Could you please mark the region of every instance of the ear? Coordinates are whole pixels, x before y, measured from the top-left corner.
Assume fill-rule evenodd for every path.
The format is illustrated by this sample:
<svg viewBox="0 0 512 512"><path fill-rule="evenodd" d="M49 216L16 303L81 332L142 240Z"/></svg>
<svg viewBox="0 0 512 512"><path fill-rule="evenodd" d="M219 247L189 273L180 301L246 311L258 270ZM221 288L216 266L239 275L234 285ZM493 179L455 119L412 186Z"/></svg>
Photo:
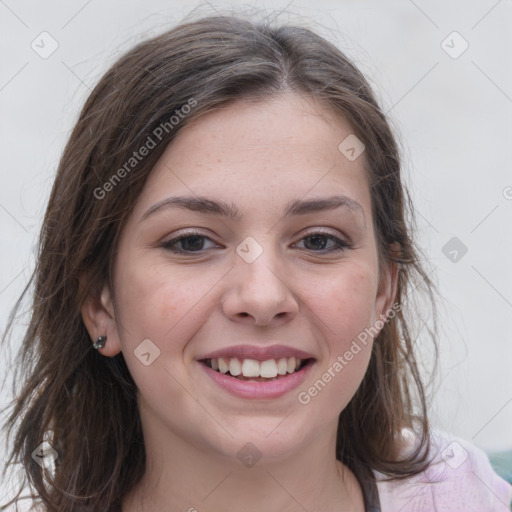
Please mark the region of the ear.
<svg viewBox="0 0 512 512"><path fill-rule="evenodd" d="M400 256L400 244L396 242L391 245L390 250L391 259L382 265L382 270L380 273L375 305L375 314L374 323L378 317L383 319L388 316L388 312L392 307L394 303L397 290L398 282L399 263L395 261Z"/></svg>
<svg viewBox="0 0 512 512"><path fill-rule="evenodd" d="M116 355L120 352L122 347L120 341L117 324L114 314L114 309L110 290L108 285L104 284L101 290L96 290L88 293L81 307L81 315L88 332L91 338L91 344L94 344L100 336L108 336L104 347L98 350L103 355L111 357Z"/></svg>

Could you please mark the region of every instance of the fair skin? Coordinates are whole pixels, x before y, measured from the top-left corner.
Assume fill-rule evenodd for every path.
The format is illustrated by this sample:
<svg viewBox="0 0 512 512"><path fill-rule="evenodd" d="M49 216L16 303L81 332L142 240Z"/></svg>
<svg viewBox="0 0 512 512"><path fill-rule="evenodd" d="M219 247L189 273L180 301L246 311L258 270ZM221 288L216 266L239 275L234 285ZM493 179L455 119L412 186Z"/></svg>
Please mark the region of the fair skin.
<svg viewBox="0 0 512 512"><path fill-rule="evenodd" d="M338 150L338 144L354 131L347 122L311 99L288 93L257 103L238 101L186 124L166 150L152 172L122 232L113 276L115 299L106 285L99 297L89 297L82 307L82 315L92 339L106 333L108 340L101 353L110 357L122 351L137 387L147 458L145 477L123 501L123 512L176 510L205 512L236 511L364 511L361 489L353 473L335 458L337 418L359 387L371 355L372 339L307 404L299 403L298 392L307 390L349 349L353 340L391 307L396 289L397 268L392 266L379 270L369 188L364 169L364 155L351 162ZM315 358L305 383L277 398L243 399L221 388L204 372L196 358L205 352L245 343L260 346L277 343L309 352ZM149 208L168 197L177 196L203 196L237 206L239 219L172 206L158 209L141 220ZM345 206L284 217L285 207L293 200L305 201L344 195L360 206ZM237 246L249 235L257 241L263 252L250 264L236 253ZM161 351L159 357L146 367L133 352L147 338ZM250 441L262 456L253 467L246 467L236 455ZM175 243L173 247L188 252L178 254L160 245L193 228L204 238ZM351 246L338 251L331 235ZM311 234L328 231L318 239Z"/></svg>

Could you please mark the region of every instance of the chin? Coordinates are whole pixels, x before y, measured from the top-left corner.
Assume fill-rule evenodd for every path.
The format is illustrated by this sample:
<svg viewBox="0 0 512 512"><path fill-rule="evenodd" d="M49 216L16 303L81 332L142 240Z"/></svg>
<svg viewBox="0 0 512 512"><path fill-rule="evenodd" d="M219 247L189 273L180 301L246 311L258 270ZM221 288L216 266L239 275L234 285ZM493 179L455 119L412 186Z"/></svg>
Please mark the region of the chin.
<svg viewBox="0 0 512 512"><path fill-rule="evenodd" d="M307 444L314 433L307 435L304 426L286 424L287 420L280 418L263 418L245 417L236 422L236 431L233 424L229 430L233 437L224 432L221 439L209 442L211 449L225 457L238 463L257 459L259 465L268 464L284 460L295 455L302 445Z"/></svg>

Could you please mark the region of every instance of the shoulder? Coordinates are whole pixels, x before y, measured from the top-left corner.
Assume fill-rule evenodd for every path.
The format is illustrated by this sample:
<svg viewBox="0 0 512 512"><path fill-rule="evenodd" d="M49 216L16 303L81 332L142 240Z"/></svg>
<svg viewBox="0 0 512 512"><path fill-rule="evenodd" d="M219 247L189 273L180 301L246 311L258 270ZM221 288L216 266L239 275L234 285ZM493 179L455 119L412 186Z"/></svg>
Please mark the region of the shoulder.
<svg viewBox="0 0 512 512"><path fill-rule="evenodd" d="M480 512L509 512L512 498L512 486L495 473L484 451L467 441L439 430L432 430L430 457L432 461L427 470L406 480L387 482L382 481L383 475L375 471L377 486L382 512L421 512L425 511L448 512L466 512L472 510ZM411 431L405 431L403 452L412 451L418 437Z"/></svg>

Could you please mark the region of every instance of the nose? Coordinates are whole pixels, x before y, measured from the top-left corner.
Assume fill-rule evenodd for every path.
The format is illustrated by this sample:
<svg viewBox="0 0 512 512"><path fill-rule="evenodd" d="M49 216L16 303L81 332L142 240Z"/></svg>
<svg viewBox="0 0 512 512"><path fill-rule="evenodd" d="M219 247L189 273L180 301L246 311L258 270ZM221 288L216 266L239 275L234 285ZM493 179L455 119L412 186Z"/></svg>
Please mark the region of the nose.
<svg viewBox="0 0 512 512"><path fill-rule="evenodd" d="M276 325L290 321L297 315L299 303L291 288L292 284L287 278L284 266L278 264L277 258L270 249L265 248L260 256L254 261L249 263L237 256L235 267L228 275L229 282L221 302L224 314L233 321L261 326L266 325Z"/></svg>

